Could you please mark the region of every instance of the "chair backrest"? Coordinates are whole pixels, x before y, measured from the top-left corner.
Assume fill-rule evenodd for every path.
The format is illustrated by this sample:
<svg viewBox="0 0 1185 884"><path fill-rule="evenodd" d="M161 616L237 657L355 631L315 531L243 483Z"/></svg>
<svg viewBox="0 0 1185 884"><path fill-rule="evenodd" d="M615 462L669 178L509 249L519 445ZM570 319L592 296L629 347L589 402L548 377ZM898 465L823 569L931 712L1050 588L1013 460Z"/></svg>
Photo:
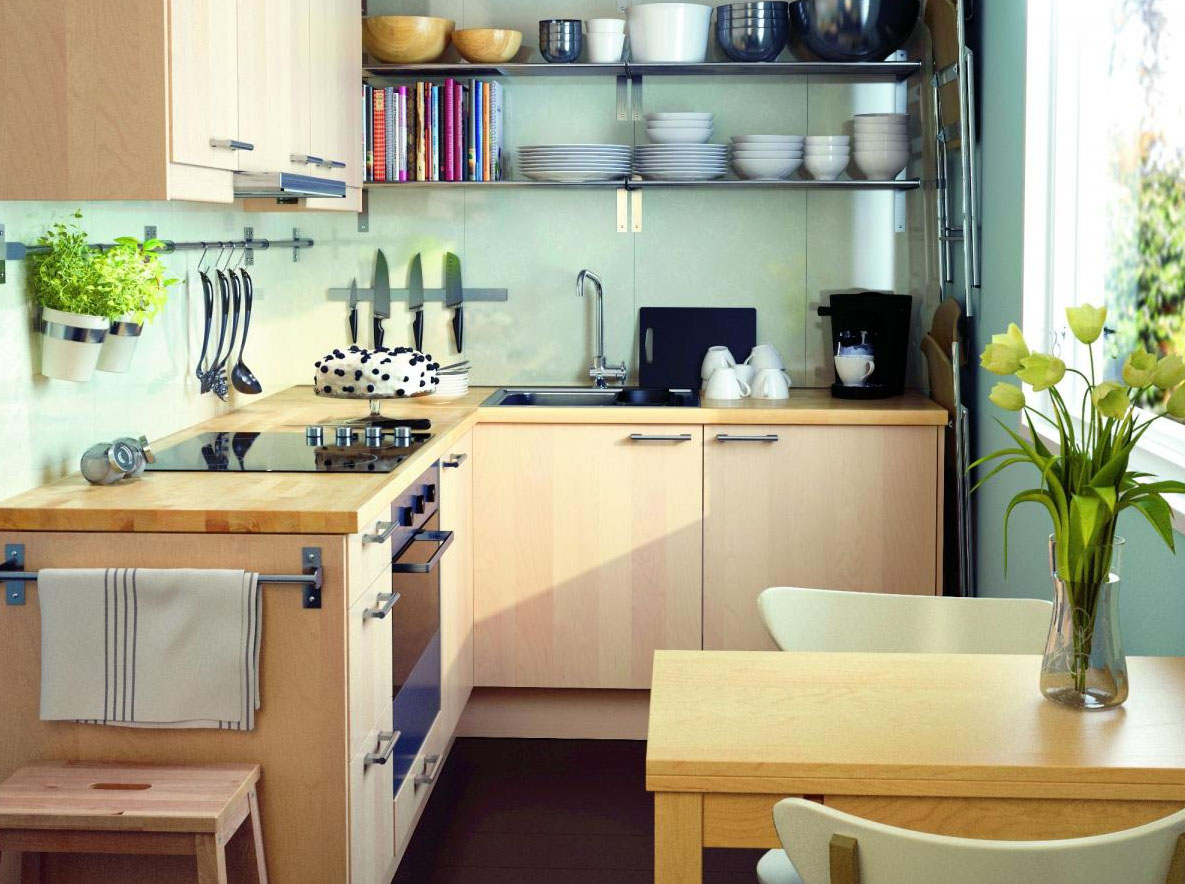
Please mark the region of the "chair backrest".
<svg viewBox="0 0 1185 884"><path fill-rule="evenodd" d="M772 586L759 594L758 603L763 621L776 644L784 651L1037 654L1043 651L1053 605L1040 599L997 599L944 597L856 592Z"/></svg>
<svg viewBox="0 0 1185 884"><path fill-rule="evenodd" d="M1178 838L1185 830L1185 810L1149 824L1105 835L1050 841L996 841L933 835L871 822L805 799L787 798L774 806L774 819L779 838L804 884L830 884L830 845L833 834L855 838L860 884L1063 884L1165 884Z"/></svg>

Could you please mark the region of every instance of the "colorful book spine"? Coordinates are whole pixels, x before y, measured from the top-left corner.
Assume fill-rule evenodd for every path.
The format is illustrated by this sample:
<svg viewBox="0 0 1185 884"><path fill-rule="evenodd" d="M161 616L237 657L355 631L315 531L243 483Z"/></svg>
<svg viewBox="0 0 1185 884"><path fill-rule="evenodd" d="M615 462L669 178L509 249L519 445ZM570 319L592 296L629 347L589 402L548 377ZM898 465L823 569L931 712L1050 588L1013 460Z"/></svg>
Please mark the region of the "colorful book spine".
<svg viewBox="0 0 1185 884"><path fill-rule="evenodd" d="M491 150L491 181L498 181L501 177L500 171L501 153L502 117L502 87L497 81L491 84L491 130L490 134Z"/></svg>
<svg viewBox="0 0 1185 884"><path fill-rule="evenodd" d="M386 180L390 183L398 180L396 161L396 147L397 143L395 125L397 106L396 91L394 87L386 87L384 100L385 104L385 118Z"/></svg>
<svg viewBox="0 0 1185 884"><path fill-rule="evenodd" d="M476 154L474 176L474 181L483 181L484 162L483 153L484 142L483 138L484 134L483 118L484 98L482 81L475 81L475 103L474 120L476 132L475 137L475 144Z"/></svg>
<svg viewBox="0 0 1185 884"><path fill-rule="evenodd" d="M399 86L396 92L396 167L397 181L406 181L406 137L405 133L406 117L406 86Z"/></svg>
<svg viewBox="0 0 1185 884"><path fill-rule="evenodd" d="M386 137L385 100L386 94L383 88L374 89L373 100L373 114L372 118L373 130L373 173L375 182L383 182L387 181L386 172L386 150L385 145Z"/></svg>
<svg viewBox="0 0 1185 884"><path fill-rule="evenodd" d="M442 100L445 109L444 140L444 180L450 182L455 181L453 163L454 154L453 145L455 137L455 120L453 96L453 82L452 78L446 78Z"/></svg>
<svg viewBox="0 0 1185 884"><path fill-rule="evenodd" d="M373 154L373 87L367 85L365 89L364 121L365 133L365 176L367 180L374 181Z"/></svg>
<svg viewBox="0 0 1185 884"><path fill-rule="evenodd" d="M414 126L416 146L416 170L415 181L425 181L425 166L424 135L426 128L424 117L425 104L424 99L424 83L416 82L416 115L414 121Z"/></svg>
<svg viewBox="0 0 1185 884"><path fill-rule="evenodd" d="M407 107L405 115L406 141L406 171L408 180L415 180L417 156L415 130L415 122L417 111L416 97L414 87L408 87Z"/></svg>
<svg viewBox="0 0 1185 884"><path fill-rule="evenodd" d="M490 83L486 82L483 85L483 148L482 152L483 160L483 173L481 181L491 181L491 147L490 130L491 110Z"/></svg>
<svg viewBox="0 0 1185 884"><path fill-rule="evenodd" d="M467 117L469 121L469 129L467 133L467 180L475 182L476 160L476 133L477 127L476 102L477 90L475 81L471 80L468 88L467 105Z"/></svg>

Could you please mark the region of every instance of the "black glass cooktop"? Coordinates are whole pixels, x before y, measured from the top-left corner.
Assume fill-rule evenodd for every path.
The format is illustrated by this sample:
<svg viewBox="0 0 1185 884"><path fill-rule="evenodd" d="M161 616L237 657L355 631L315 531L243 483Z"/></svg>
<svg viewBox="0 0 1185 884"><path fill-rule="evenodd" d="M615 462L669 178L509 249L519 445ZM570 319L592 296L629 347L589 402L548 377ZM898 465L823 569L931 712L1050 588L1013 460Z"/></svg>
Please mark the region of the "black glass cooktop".
<svg viewBox="0 0 1185 884"><path fill-rule="evenodd" d="M304 472L390 472L432 437L430 433L412 431L401 437L389 429L384 429L379 439L365 436L363 429L350 428L350 440L338 439L336 426L323 426L320 433L310 432L221 432L200 434L167 448L156 451L156 462L146 467L151 471Z"/></svg>

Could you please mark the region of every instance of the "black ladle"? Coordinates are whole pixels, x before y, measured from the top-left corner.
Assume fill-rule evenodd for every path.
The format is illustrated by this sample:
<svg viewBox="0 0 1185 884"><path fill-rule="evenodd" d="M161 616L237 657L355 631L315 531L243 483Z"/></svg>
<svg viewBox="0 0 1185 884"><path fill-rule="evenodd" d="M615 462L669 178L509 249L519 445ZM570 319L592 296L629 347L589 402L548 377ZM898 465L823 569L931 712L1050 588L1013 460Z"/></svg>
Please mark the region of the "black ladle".
<svg viewBox="0 0 1185 884"><path fill-rule="evenodd" d="M238 358L231 371L231 381L236 391L245 394L258 394L262 392L262 387L259 381L245 364L243 360L243 354L247 339L253 303L253 282L246 269L240 269L243 286L243 306L244 316L242 337L240 343Z"/></svg>
<svg viewBox="0 0 1185 884"><path fill-rule="evenodd" d="M204 327L201 351L196 369L196 375L201 385L200 389L202 394L208 392L210 388L210 381L209 372L205 364L211 333L214 305L214 297L213 284L205 270L199 270L199 274L203 293L204 321Z"/></svg>

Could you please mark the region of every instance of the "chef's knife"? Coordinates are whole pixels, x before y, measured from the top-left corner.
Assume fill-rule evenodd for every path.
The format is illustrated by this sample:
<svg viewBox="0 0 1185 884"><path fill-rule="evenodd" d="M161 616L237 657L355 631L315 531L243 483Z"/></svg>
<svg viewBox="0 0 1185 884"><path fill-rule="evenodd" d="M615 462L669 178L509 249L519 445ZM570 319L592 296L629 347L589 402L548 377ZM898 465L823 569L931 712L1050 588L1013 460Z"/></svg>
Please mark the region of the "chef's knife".
<svg viewBox="0 0 1185 884"><path fill-rule="evenodd" d="M390 316L390 289L387 262L381 250L377 250L373 287L372 322L372 342L375 349L382 348L384 332L382 322Z"/></svg>
<svg viewBox="0 0 1185 884"><path fill-rule="evenodd" d="M463 290L461 266L459 258L453 253L449 252L445 256L445 306L454 308L454 314L452 320L452 326L458 354L462 351L463 339Z"/></svg>
<svg viewBox="0 0 1185 884"><path fill-rule="evenodd" d="M349 288L349 301L348 299L349 310L348 319L351 338L351 344L357 345L358 319L357 303L358 301L357 282L355 278L351 280Z"/></svg>
<svg viewBox="0 0 1185 884"><path fill-rule="evenodd" d="M421 255L417 253L413 258L410 264L408 274L408 307L413 313L413 332L414 346L417 351L422 351L424 323L423 311L424 295Z"/></svg>

